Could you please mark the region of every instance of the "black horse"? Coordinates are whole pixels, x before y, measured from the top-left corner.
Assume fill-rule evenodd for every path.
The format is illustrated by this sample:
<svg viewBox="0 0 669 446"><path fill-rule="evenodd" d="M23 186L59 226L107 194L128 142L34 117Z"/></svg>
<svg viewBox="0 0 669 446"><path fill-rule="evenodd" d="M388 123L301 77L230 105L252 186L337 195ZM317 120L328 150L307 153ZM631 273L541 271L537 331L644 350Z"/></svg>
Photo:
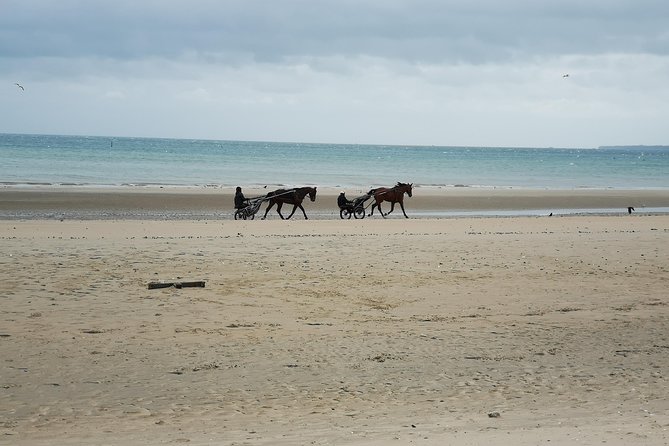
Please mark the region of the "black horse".
<svg viewBox="0 0 669 446"><path fill-rule="evenodd" d="M270 209L276 204L278 213L282 219L290 219L293 215L298 207L301 209L304 215L305 219L308 219L307 215L302 205L304 198L308 195L311 201L315 201L316 195L316 187L300 187L302 188L288 189L279 189L267 194L266 199L270 201L262 219L265 219ZM289 216L285 218L281 213L281 208L284 203L287 204L291 204L294 206Z"/></svg>
<svg viewBox="0 0 669 446"><path fill-rule="evenodd" d="M375 201L371 208L369 216L373 215L374 208L378 206L379 211L384 218L394 210L395 203L399 202L403 213L406 218L408 218L403 205L404 193L407 193L410 198L412 195L412 183L403 183L399 182L392 188L387 188L383 187L370 190L367 195L374 195ZM384 201L388 201L392 204L389 212L385 214L382 212L380 204Z"/></svg>

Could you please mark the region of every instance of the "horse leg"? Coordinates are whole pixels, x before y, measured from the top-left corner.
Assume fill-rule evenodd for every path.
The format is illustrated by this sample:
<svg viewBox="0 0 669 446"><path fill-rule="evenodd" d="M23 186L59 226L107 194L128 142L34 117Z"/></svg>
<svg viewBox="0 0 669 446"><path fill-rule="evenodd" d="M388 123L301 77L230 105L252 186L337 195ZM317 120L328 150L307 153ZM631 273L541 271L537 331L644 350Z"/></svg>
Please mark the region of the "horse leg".
<svg viewBox="0 0 669 446"><path fill-rule="evenodd" d="M405 217L405 218L409 218L406 213L403 205L403 201L401 201L399 202L403 213Z"/></svg>
<svg viewBox="0 0 669 446"><path fill-rule="evenodd" d="M404 213L404 200L400 201L400 206L402 209L402 213L404 214L404 218L409 218L409 217L405 211Z"/></svg>
<svg viewBox="0 0 669 446"><path fill-rule="evenodd" d="M290 219L293 215L298 205L296 204L295 204L290 214L286 219Z"/></svg>
<svg viewBox="0 0 669 446"><path fill-rule="evenodd" d="M380 201L377 205L379 211L383 218L387 218L386 217L387 214L384 213L381 208L381 203Z"/></svg>
<svg viewBox="0 0 669 446"><path fill-rule="evenodd" d="M285 219L283 215L281 214L282 202L278 202L277 205L277 211L281 218L281 219Z"/></svg>
<svg viewBox="0 0 669 446"><path fill-rule="evenodd" d="M297 205L297 207L299 207L302 211L304 215L306 221L307 218L308 219L307 215L305 211L305 210L301 204ZM295 212L295 209L292 211Z"/></svg>
<svg viewBox="0 0 669 446"><path fill-rule="evenodd" d="M262 218L263 221L266 217L269 211L273 206L274 205L274 201L270 201L268 207L267 207L263 217Z"/></svg>
<svg viewBox="0 0 669 446"><path fill-rule="evenodd" d="M385 216L382 210L381 205L381 204L383 200L379 201L375 201L375 202L372 206L369 216L372 216L374 211L374 208L378 208L379 213L385 218Z"/></svg>
<svg viewBox="0 0 669 446"><path fill-rule="evenodd" d="M391 207L389 212L385 214L388 215L393 212L395 204L395 203L393 200L391 203Z"/></svg>

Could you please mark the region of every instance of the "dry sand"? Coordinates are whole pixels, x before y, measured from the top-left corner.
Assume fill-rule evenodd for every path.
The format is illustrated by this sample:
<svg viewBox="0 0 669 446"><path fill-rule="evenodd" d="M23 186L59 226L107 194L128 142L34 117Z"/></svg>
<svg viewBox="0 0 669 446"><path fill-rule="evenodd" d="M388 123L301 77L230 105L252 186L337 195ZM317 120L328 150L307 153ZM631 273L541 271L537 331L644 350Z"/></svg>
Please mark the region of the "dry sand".
<svg viewBox="0 0 669 446"><path fill-rule="evenodd" d="M407 444L507 444L511 445L634 444L660 445L669 443L669 306L669 216L621 215L611 216L420 219L309 220L236 222L231 220L3 220L0 229L0 444L24 445L157 444L352 444L356 445ZM205 280L206 288L147 289L148 282L159 281Z"/></svg>

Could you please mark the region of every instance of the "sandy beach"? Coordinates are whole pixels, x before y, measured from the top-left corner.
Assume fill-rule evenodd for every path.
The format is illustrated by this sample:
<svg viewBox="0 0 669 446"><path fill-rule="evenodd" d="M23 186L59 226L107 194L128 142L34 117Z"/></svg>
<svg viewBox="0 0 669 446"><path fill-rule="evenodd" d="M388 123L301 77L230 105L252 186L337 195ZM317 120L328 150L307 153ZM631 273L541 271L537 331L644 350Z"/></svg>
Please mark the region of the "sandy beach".
<svg viewBox="0 0 669 446"><path fill-rule="evenodd" d="M405 445L667 444L669 440L669 309L666 290L669 277L669 216L626 212L626 206L667 206L666 191L528 192L451 190L430 195L418 190L407 202L407 212L491 204L517 209L560 206L621 208L613 215L531 216L495 218L403 218L398 209L390 219L340 220L328 214L338 191L332 190L305 206L312 219L235 221L231 219L231 191L127 192L0 189L0 300L0 444L25 445L267 444ZM178 283L204 280L205 287L148 289L150 282Z"/></svg>

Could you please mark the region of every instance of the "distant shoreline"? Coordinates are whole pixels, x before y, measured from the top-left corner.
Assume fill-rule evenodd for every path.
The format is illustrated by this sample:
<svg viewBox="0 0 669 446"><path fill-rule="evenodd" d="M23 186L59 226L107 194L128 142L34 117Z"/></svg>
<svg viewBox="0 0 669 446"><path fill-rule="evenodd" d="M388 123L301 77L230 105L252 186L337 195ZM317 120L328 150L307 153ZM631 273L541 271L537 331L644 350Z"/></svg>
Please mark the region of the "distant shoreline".
<svg viewBox="0 0 669 446"><path fill-rule="evenodd" d="M101 187L32 185L23 187L13 186L0 187L0 219L149 219L172 220L195 219L232 219L234 187ZM463 216L502 216L582 214L627 214L627 207L634 207L636 213L669 213L669 189L539 189L452 187L415 187L411 198L405 195L405 208L408 215L415 218L443 218ZM311 219L322 219L340 218L335 199L341 189L333 187L319 187L316 202L305 201L304 208ZM245 187L244 192L247 197L261 196L275 188ZM343 188L350 199L368 192L361 188ZM397 205L392 218L402 218L401 209ZM279 218L273 208L267 218ZM263 205L257 217L261 217L267 205ZM385 213L390 209L389 203L383 203ZM293 218L304 219L299 211ZM286 216L291 210L291 206L283 210Z"/></svg>

